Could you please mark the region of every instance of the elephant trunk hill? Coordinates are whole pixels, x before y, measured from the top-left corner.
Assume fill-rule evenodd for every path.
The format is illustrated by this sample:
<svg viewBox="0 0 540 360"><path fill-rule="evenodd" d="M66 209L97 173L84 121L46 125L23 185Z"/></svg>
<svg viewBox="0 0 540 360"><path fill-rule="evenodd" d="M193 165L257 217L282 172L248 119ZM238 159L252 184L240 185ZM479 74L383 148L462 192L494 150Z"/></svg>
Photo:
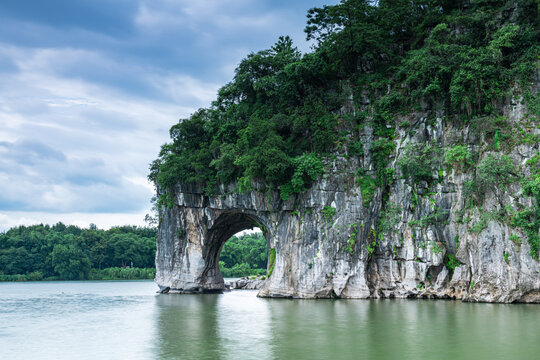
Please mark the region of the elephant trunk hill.
<svg viewBox="0 0 540 360"><path fill-rule="evenodd" d="M492 302L540 302L540 116L538 56L538 9L533 0L508 2L448 1L379 1L376 6L366 1L343 1L337 5L309 10L306 35L317 42L314 52L301 56L287 37L280 39L273 48L250 55L239 64L234 79L219 91L217 101L171 128L172 143L164 145L158 159L152 165L150 178L155 182L160 216L156 258L156 283L169 292L221 291L224 285L218 262L222 246L234 233L255 227L262 230L268 245L268 272L258 296L313 298L353 298L430 297Z"/></svg>

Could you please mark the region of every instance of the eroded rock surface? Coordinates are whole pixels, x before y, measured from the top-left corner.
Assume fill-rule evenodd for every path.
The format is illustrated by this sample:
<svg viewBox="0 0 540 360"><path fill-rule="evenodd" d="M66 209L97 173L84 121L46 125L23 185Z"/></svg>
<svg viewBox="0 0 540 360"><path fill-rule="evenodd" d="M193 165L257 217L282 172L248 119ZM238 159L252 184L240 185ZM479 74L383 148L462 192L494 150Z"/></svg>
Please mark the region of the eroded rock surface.
<svg viewBox="0 0 540 360"><path fill-rule="evenodd" d="M237 280L230 281L225 283L225 287L228 289L233 290L259 290L262 286L263 285L265 280L264 280L260 278L253 278L245 277Z"/></svg>

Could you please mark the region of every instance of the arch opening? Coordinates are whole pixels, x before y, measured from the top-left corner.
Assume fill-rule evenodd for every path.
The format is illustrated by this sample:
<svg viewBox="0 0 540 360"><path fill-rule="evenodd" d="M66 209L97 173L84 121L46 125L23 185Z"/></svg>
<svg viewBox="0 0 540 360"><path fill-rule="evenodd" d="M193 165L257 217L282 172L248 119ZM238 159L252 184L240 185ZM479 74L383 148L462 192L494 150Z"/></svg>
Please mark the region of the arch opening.
<svg viewBox="0 0 540 360"><path fill-rule="evenodd" d="M239 278L249 276L262 276L266 277L267 272L268 254L268 248L266 240L260 228L256 227L251 231L243 231L236 234L224 242L224 244L220 252L219 259L219 265L223 278Z"/></svg>
<svg viewBox="0 0 540 360"><path fill-rule="evenodd" d="M220 258L223 251L228 258L223 258L222 265L227 265L225 275L231 275L230 268L234 266L233 262L244 261L244 266L241 263L236 266L236 271L246 271L253 270L255 265L264 265L255 272L261 272L265 277L268 270L268 266L270 259L270 235L267 227L261 219L255 215L242 212L230 211L232 212L225 212L219 216L212 227L208 229L206 252L204 255L206 264L206 268L203 276L210 280L220 288L224 289L224 277L220 265ZM236 253L236 259L231 258L231 250ZM264 259L261 259L260 250L264 250ZM231 246L224 247L227 242ZM249 259L252 255L256 259ZM240 276L230 276L233 277L242 277Z"/></svg>

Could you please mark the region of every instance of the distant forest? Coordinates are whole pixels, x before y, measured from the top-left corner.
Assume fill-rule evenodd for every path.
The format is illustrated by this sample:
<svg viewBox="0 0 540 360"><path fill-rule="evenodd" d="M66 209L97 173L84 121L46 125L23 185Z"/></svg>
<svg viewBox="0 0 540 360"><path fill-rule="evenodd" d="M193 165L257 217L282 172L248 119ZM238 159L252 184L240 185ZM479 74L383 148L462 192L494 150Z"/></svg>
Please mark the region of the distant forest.
<svg viewBox="0 0 540 360"><path fill-rule="evenodd" d="M156 228L129 226L114 227L108 230L98 229L95 225L85 228L58 223L52 226L46 225L19 226L0 234L0 281L74 280L152 279L155 275ZM266 273L267 252L265 239L262 234L257 233L231 238L224 246L220 260L220 266L225 277L236 277Z"/></svg>
<svg viewBox="0 0 540 360"><path fill-rule="evenodd" d="M153 278L155 274L156 229L132 226L126 226L114 227L108 230L102 230L93 225L84 229L72 225L66 226L62 222L52 226L46 225L20 226L0 234L0 280L9 281L42 280L65 280L138 279Z"/></svg>
<svg viewBox="0 0 540 360"><path fill-rule="evenodd" d="M220 257L219 264L223 277L237 277L257 275L265 275L267 272L267 265L268 253L266 240L261 232L260 233L247 234L238 237L234 236L229 239L223 247Z"/></svg>

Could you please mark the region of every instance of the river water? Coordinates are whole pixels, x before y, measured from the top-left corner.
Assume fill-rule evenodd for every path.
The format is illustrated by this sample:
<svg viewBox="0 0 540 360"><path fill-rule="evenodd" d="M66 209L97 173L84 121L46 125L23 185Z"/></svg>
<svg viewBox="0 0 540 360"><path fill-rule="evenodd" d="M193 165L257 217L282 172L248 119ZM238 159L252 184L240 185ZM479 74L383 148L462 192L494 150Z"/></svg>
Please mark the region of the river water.
<svg viewBox="0 0 540 360"><path fill-rule="evenodd" d="M219 295L156 295L156 285L150 281L89 281L85 282L54 282L0 283L0 359L337 359L540 359L540 305L477 304L448 301L406 300L294 300L257 298L255 291L234 291Z"/></svg>

